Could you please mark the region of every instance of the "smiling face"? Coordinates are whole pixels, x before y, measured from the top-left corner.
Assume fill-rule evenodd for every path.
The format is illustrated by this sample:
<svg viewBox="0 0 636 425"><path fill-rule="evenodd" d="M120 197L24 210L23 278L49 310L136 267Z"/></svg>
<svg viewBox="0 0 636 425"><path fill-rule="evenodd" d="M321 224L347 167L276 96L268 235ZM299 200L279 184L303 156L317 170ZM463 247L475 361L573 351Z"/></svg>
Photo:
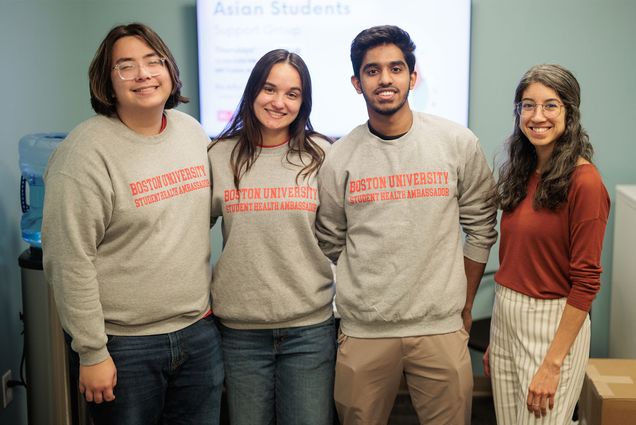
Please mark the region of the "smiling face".
<svg viewBox="0 0 636 425"><path fill-rule="evenodd" d="M165 104L172 91L172 82L168 70L164 65L158 74L153 76L154 72L150 72L143 64L154 58L158 59L159 55L140 38L133 36L125 36L115 42L112 52L112 64L116 65L126 62L135 62L138 71L133 80L122 80L117 70L113 69L111 73L111 79L116 100L116 109L121 120L126 122L128 118L134 118L149 113L157 114L163 112Z"/></svg>
<svg viewBox="0 0 636 425"><path fill-rule="evenodd" d="M540 83L535 82L529 85L522 94L521 101L531 102L537 105L534 111L525 112L521 111L519 119L519 127L537 151L537 154L543 157L549 157L554 147L555 141L559 139L566 129L566 110L561 99L554 90ZM547 116L543 105L556 104L561 105L557 116Z"/></svg>
<svg viewBox="0 0 636 425"><path fill-rule="evenodd" d="M272 145L284 142L289 138L289 126L298 116L302 103L302 87L300 75L293 66L285 62L276 64L272 67L264 84L254 102L253 106L256 117L260 124L264 145Z"/></svg>
<svg viewBox="0 0 636 425"><path fill-rule="evenodd" d="M387 117L403 111L410 111L407 100L410 89L414 87L416 80L416 72L410 73L403 53L395 44L384 44L370 49L366 52L362 61L360 72L360 78L352 77L352 83L357 92L363 94L370 117L374 115Z"/></svg>

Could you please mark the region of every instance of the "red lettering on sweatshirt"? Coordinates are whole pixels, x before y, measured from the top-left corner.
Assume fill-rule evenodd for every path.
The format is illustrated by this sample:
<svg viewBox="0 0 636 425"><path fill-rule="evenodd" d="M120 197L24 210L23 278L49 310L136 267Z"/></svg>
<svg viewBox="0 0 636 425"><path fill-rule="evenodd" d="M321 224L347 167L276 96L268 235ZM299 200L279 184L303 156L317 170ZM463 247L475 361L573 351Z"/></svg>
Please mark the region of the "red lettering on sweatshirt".
<svg viewBox="0 0 636 425"><path fill-rule="evenodd" d="M414 186L427 185L448 185L448 171L422 171L420 172L406 173L384 176L367 177L359 179L354 179L349 182L349 193L351 194L365 191Z"/></svg>
<svg viewBox="0 0 636 425"><path fill-rule="evenodd" d="M359 204L431 197L450 197L449 180L449 173L446 171L418 171L420 172L405 173L383 176L368 177L350 180L348 186L347 202L352 205Z"/></svg>
<svg viewBox="0 0 636 425"><path fill-rule="evenodd" d="M251 188L229 189L223 191L224 211L228 213L263 212L280 211L301 211L316 212L318 205L318 196L317 189L310 186L283 186L279 187Z"/></svg>
<svg viewBox="0 0 636 425"><path fill-rule="evenodd" d="M197 190L209 188L210 184L207 174L205 166L201 164L174 170L167 173L146 178L129 183L130 192L132 196L135 207L138 208L152 204Z"/></svg>

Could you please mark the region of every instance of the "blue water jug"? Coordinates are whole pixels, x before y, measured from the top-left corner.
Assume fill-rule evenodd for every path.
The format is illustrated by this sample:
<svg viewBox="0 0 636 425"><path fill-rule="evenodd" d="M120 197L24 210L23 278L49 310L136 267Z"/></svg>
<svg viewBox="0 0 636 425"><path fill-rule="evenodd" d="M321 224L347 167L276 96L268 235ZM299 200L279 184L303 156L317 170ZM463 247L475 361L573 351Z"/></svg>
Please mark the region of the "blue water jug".
<svg viewBox="0 0 636 425"><path fill-rule="evenodd" d="M19 142L19 158L21 174L21 182L20 186L22 211L21 226L22 238L32 247L41 248L41 233L42 213L44 197L44 184L43 177L49 157L61 141L67 136L63 133L40 133L23 136ZM29 195L27 204L27 184Z"/></svg>

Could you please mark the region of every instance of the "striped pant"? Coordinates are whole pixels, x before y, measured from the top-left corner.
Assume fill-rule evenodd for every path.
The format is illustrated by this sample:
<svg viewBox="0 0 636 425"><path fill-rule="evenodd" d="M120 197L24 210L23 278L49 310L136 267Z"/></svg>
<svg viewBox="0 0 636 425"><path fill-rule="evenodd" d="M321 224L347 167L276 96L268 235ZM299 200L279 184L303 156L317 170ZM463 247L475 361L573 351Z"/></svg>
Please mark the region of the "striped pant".
<svg viewBox="0 0 636 425"><path fill-rule="evenodd" d="M573 412L581 390L589 355L590 337L590 326L589 315L586 319L562 366L560 379L555 396L555 406L542 418L535 418L534 414L527 410L526 403L530 382L541 364L555 334L566 302L565 298L548 300L532 298L497 284L495 302L492 316L489 355L495 408L498 425L561 425L570 424Z"/></svg>

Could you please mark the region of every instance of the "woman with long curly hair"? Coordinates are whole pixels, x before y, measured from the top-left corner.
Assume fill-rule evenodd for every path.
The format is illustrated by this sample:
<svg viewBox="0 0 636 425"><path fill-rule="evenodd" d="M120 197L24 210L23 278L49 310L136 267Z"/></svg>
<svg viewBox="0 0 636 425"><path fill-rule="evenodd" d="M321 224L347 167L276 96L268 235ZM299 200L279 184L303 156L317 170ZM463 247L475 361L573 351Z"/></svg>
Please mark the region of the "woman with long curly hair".
<svg viewBox="0 0 636 425"><path fill-rule="evenodd" d="M507 158L500 168L495 197L503 213L501 222L500 267L495 276L496 296L492 319L490 346L484 358L486 373L491 375L498 424L569 424L582 386L590 345L589 309L600 287L602 244L610 206L609 197L598 170L592 163L593 148L580 121L580 87L572 73L558 65L536 65L525 73L515 90L515 128L507 143Z"/></svg>
<svg viewBox="0 0 636 425"><path fill-rule="evenodd" d="M223 251L213 273L212 293L214 313L220 318L230 420L233 425L304 424L328 425L332 423L332 416L335 355L335 331L332 302L334 290L330 263L320 250L313 230L318 203L316 175L330 146L328 139L314 131L309 118L312 105L311 81L307 67L299 55L278 48L265 54L253 68L238 108L231 122L209 149L213 185L212 196L212 219L222 217Z"/></svg>

